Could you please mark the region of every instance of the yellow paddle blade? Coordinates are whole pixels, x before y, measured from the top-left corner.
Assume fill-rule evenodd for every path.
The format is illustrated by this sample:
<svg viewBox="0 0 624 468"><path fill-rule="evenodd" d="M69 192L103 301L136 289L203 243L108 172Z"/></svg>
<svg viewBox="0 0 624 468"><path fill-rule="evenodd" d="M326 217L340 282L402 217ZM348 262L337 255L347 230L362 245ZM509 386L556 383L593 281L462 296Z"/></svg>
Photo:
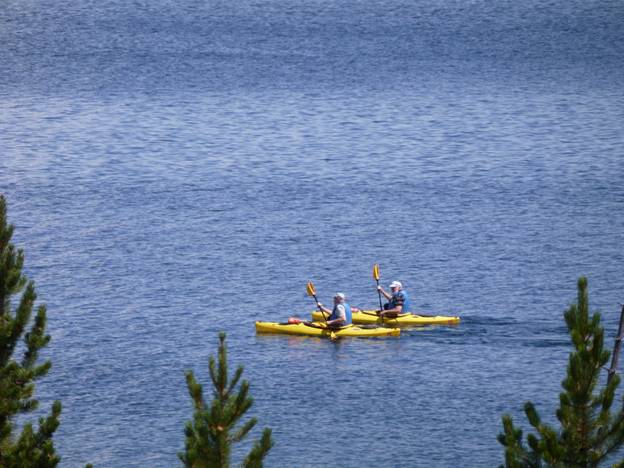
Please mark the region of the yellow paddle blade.
<svg viewBox="0 0 624 468"><path fill-rule="evenodd" d="M379 268L378 264L374 264L373 269L373 276L376 281L379 281L380 277Z"/></svg>
<svg viewBox="0 0 624 468"><path fill-rule="evenodd" d="M315 288L312 282L310 280L307 284L307 295L310 296L315 296L316 293Z"/></svg>

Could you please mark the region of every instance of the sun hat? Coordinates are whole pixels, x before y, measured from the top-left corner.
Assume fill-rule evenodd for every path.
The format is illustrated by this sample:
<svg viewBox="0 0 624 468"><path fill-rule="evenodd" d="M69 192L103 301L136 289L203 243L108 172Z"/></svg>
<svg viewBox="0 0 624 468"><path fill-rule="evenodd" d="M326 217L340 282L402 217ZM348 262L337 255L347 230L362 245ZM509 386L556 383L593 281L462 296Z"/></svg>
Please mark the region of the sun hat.
<svg viewBox="0 0 624 468"><path fill-rule="evenodd" d="M397 288L402 288L402 284L398 281L394 281L389 285L390 288L399 287Z"/></svg>
<svg viewBox="0 0 624 468"><path fill-rule="evenodd" d="M346 297L344 293L337 292L334 296L334 298L341 298L342 300L346 299Z"/></svg>

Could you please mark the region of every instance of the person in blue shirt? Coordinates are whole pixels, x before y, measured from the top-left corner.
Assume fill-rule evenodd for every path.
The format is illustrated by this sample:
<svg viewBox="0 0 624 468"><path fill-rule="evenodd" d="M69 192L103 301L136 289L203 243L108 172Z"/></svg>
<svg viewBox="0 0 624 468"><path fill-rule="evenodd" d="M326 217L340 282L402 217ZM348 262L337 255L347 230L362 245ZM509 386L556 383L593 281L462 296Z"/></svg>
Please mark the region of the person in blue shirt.
<svg viewBox="0 0 624 468"><path fill-rule="evenodd" d="M384 306L384 310L380 311L380 315L392 317L401 314L411 312L411 302L409 296L406 291L403 290L402 285L399 281L394 281L389 285L391 293L386 292L381 285L376 287L388 301Z"/></svg>
<svg viewBox="0 0 624 468"><path fill-rule="evenodd" d="M343 327L352 323L351 307L346 301L346 296L342 293L336 293L333 298L334 306L332 310L329 310L320 303L318 305L323 312L330 314L327 320L327 325L332 328Z"/></svg>

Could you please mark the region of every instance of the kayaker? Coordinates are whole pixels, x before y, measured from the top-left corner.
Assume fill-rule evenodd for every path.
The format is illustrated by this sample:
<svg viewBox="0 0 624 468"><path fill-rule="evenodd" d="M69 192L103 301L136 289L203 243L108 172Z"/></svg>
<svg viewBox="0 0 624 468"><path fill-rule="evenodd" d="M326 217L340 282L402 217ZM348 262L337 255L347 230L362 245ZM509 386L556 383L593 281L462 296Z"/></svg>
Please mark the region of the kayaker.
<svg viewBox="0 0 624 468"><path fill-rule="evenodd" d="M318 305L321 310L330 315L327 320L327 326L334 328L341 327L352 324L351 308L347 302L345 294L341 293L336 293L333 298L334 305L333 310L329 310L320 303Z"/></svg>
<svg viewBox="0 0 624 468"><path fill-rule="evenodd" d="M380 316L395 316L399 314L411 312L411 302L409 296L406 291L403 290L401 281L393 281L389 286L391 293L386 292L380 284L377 288L386 299L388 299L388 303L384 304L384 310L380 311Z"/></svg>

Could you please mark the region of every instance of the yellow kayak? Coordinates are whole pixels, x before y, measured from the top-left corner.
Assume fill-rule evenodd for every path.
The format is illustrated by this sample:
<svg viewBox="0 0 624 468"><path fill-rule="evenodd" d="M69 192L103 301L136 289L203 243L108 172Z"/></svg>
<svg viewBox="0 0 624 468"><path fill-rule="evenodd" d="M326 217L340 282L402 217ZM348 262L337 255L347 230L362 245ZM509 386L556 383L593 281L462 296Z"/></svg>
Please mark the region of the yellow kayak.
<svg viewBox="0 0 624 468"><path fill-rule="evenodd" d="M296 335L326 337L330 338L351 337L369 337L392 336L400 336L400 328L362 328L352 325L347 326L339 329L328 329L323 323L313 324L308 324L307 322L291 323L286 323L264 322L259 321L255 323L257 333L267 333Z"/></svg>
<svg viewBox="0 0 624 468"><path fill-rule="evenodd" d="M455 325L460 323L460 318L456 316L425 316L409 313L400 315L395 318L380 318L375 311L362 310L358 312L352 312L352 320L354 324L387 324L393 326L414 326L437 325ZM312 317L314 321L322 322L325 319L319 310L312 312ZM324 313L326 318L329 314Z"/></svg>

